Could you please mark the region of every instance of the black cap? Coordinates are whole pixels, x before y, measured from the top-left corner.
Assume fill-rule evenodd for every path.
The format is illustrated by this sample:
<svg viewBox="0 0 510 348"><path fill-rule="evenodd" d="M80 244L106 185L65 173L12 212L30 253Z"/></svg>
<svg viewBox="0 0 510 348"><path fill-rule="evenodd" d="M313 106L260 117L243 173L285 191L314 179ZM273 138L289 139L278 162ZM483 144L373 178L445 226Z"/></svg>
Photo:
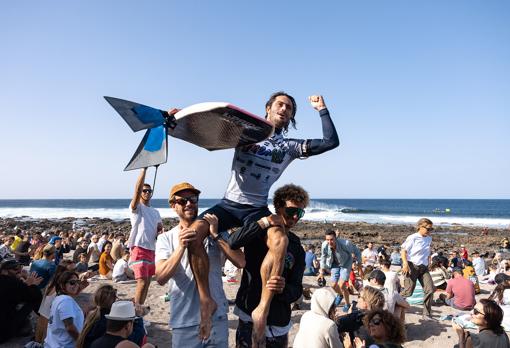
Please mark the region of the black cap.
<svg viewBox="0 0 510 348"><path fill-rule="evenodd" d="M15 269L20 265L18 261L14 259L4 259L0 264L0 271L7 270Z"/></svg>
<svg viewBox="0 0 510 348"><path fill-rule="evenodd" d="M380 270L373 270L370 274L368 278L368 280L375 279L378 284L383 285L384 285L386 278L385 273Z"/></svg>

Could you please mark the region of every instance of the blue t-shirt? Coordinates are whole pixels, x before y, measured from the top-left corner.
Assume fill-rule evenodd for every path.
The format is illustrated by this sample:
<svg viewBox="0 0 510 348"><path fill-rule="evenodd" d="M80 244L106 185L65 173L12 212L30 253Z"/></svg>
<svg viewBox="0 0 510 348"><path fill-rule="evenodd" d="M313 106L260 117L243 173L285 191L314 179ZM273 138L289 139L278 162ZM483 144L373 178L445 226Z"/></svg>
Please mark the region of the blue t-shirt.
<svg viewBox="0 0 510 348"><path fill-rule="evenodd" d="M305 268L314 268L314 267L313 263L315 259L316 261L316 256L313 252L309 251L307 251L305 255Z"/></svg>
<svg viewBox="0 0 510 348"><path fill-rule="evenodd" d="M45 259L41 259L39 260L33 261L30 268L30 272L36 272L38 276L43 278L43 280L38 286L39 289L44 289L55 272L57 266L53 261L49 261Z"/></svg>

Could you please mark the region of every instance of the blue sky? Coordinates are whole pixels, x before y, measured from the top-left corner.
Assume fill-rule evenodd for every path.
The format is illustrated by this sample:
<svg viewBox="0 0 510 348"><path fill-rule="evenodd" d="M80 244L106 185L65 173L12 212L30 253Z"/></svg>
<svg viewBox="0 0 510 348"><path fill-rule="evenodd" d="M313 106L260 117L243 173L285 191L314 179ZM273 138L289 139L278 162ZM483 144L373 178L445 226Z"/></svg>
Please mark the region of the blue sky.
<svg viewBox="0 0 510 348"><path fill-rule="evenodd" d="M308 104L307 95L323 94L340 135L341 147L324 155L291 164L274 188L289 182L301 184L316 198L510 198L510 2L506 1L319 1L315 2L233 1L13 1L0 4L0 104L2 167L0 198L130 198L137 173L122 171L143 136L133 132L102 98L105 94L161 108L182 107L205 101L227 101L262 116L266 99L273 91L284 90L296 97L298 130L292 130L289 136L303 138L321 137L321 126L316 112ZM169 139L169 162L159 168L156 198L166 197L170 186L186 179L201 189L205 198L221 197L229 179L232 149L212 153L176 139Z"/></svg>

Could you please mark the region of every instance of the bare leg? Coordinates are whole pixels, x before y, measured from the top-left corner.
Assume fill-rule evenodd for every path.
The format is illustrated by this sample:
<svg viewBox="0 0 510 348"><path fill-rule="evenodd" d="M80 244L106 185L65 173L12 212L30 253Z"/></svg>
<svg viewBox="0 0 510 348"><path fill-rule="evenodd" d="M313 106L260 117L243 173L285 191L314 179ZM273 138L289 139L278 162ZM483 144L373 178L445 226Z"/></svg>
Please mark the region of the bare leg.
<svg viewBox="0 0 510 348"><path fill-rule="evenodd" d="M194 275L200 300L200 309L201 321L199 331L199 338L202 340L209 338L212 325L212 314L217 310L217 305L210 295L209 284L209 262L207 254L204 248L203 241L207 236L209 232L209 224L203 220L197 220L192 224L191 228L196 230L197 234L197 239L188 246L188 255L192 271Z"/></svg>
<svg viewBox="0 0 510 348"><path fill-rule="evenodd" d="M342 293L345 303L346 304L350 304L350 296L346 282L341 279L340 279L338 283L338 285Z"/></svg>
<svg viewBox="0 0 510 348"><path fill-rule="evenodd" d="M253 322L252 344L254 348L261 347L265 347L265 333L266 321L269 309L270 303L274 295L274 293L267 289L265 285L272 276L281 276L283 272L283 265L288 243L288 238L282 227L272 227L268 229L267 236L267 245L269 249L261 266L262 290L261 295L261 299L258 306L253 311L251 315Z"/></svg>
<svg viewBox="0 0 510 348"><path fill-rule="evenodd" d="M141 303L139 304L143 304L145 301L147 297L149 288L150 286L151 279L150 277L146 279L145 280L145 285L143 289L143 295L142 293Z"/></svg>
<svg viewBox="0 0 510 348"><path fill-rule="evenodd" d="M140 304L144 304L146 294L144 297L145 292L145 288L148 288L149 282L144 278L139 278L138 280L137 278L137 283L135 291L135 298L134 296L135 303Z"/></svg>

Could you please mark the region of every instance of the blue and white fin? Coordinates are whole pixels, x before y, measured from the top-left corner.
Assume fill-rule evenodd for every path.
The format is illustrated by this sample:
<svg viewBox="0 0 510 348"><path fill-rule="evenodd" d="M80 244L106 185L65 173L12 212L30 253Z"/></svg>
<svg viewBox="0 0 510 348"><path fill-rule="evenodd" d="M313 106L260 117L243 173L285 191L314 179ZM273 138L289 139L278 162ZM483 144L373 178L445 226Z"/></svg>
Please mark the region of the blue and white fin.
<svg viewBox="0 0 510 348"><path fill-rule="evenodd" d="M130 161L125 168L124 171L134 170L146 167L155 166L167 162L168 145L167 142L167 133L165 125L160 125L160 126L153 128L147 130L139 146Z"/></svg>
<svg viewBox="0 0 510 348"><path fill-rule="evenodd" d="M115 109L126 122L134 132L145 129L148 129L164 125L166 112L158 109L153 108L148 106L125 100L112 97L105 96L106 101Z"/></svg>

